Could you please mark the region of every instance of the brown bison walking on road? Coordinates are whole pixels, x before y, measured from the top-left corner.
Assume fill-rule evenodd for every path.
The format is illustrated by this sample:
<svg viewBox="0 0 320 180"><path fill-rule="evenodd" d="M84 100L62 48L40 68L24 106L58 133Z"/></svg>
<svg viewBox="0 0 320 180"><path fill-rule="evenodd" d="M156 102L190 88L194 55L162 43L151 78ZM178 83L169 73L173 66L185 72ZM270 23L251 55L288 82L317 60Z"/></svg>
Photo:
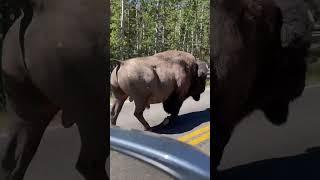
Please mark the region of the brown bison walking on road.
<svg viewBox="0 0 320 180"><path fill-rule="evenodd" d="M297 6L298 1L274 2L270 0L218 0L212 2L211 13L213 16L211 20L211 40L213 54L211 58L213 65L214 77L213 94L213 129L212 147L213 149L213 166L214 170L213 175L216 176L218 167L225 147L229 140L235 126L246 116L255 110L261 110L272 123L278 125L285 123L287 119L289 103L302 94L305 84L306 63L304 57L306 56L309 45L308 36L308 24L303 21L307 15L306 10L294 11L295 8L303 8L303 1ZM291 18L291 12L299 13Z"/></svg>
<svg viewBox="0 0 320 180"><path fill-rule="evenodd" d="M197 102L200 98L200 94L205 90L206 75L208 70L204 63L197 62L191 54L184 52L172 51L167 53L165 52L157 55L139 58L134 58L121 62L113 71L111 75L111 89L116 99L111 109L111 121L112 125L116 125L117 118L122 108L124 101L128 98L135 103L135 110L134 115L142 124L146 130L151 130L151 128L143 116L144 109L150 107L150 104L160 103L163 102L164 110L171 115L170 120L175 118L178 114L182 104L187 97L192 96ZM190 67L196 67L193 69Z"/></svg>

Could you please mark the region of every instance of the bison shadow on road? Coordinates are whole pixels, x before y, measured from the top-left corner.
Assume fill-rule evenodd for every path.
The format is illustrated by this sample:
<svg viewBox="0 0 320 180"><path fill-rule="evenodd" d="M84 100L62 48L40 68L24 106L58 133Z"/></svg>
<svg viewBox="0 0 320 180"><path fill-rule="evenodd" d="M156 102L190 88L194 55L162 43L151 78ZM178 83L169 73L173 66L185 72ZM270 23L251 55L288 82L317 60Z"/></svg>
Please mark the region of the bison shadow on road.
<svg viewBox="0 0 320 180"><path fill-rule="evenodd" d="M154 133L165 134L178 134L182 133L187 132L202 124L202 123L209 122L210 120L210 110L208 107L206 110L195 112L185 114L178 116L178 118L172 121L168 124L164 126L161 122L159 125L153 127L153 131Z"/></svg>
<svg viewBox="0 0 320 180"><path fill-rule="evenodd" d="M257 180L288 180L320 180L319 162L320 164L320 147L315 148L307 149L305 153L294 156L279 158L264 160L252 163L231 168L226 170L222 170L219 174L219 180L232 180L236 179Z"/></svg>

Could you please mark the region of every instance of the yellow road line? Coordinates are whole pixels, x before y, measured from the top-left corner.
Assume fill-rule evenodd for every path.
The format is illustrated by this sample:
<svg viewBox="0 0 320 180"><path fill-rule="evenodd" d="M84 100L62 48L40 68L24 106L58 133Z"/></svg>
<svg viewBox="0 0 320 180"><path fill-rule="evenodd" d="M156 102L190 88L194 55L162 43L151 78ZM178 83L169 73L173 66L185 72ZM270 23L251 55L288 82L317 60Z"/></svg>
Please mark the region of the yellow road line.
<svg viewBox="0 0 320 180"><path fill-rule="evenodd" d="M204 141L208 140L210 137L210 132L208 132L206 133L195 139L194 139L187 143L193 146L197 145Z"/></svg>
<svg viewBox="0 0 320 180"><path fill-rule="evenodd" d="M196 130L192 132L178 138L179 141L184 142L185 142L193 138L194 137L199 135L208 131L210 131L210 125L203 127ZM210 132L209 133L210 135Z"/></svg>

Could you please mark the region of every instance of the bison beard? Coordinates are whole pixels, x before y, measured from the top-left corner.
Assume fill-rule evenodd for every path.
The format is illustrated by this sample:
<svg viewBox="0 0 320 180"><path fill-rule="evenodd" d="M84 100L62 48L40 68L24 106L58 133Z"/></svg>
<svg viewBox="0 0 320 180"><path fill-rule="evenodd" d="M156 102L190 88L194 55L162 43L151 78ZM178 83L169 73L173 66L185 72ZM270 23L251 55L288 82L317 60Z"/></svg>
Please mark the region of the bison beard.
<svg viewBox="0 0 320 180"><path fill-rule="evenodd" d="M213 176L217 176L217 169L223 154L224 149L228 142L235 127L239 124L242 119L255 110L262 110L269 121L276 125L281 125L287 121L289 107L289 103L302 94L305 84L306 63L304 57L306 56L310 41L306 38L308 33L308 25L305 21L307 14L303 5L303 1L296 0L290 1L280 0L276 0L277 4L275 2L267 0L256 1L252 0L240 0L235 2L230 0L220 0L216 1L212 1L211 14L214 14L211 20L211 31L213 34L210 38L213 55L211 55L211 62L213 62L213 100L214 104L212 125L213 129ZM290 13L296 13L292 17Z"/></svg>

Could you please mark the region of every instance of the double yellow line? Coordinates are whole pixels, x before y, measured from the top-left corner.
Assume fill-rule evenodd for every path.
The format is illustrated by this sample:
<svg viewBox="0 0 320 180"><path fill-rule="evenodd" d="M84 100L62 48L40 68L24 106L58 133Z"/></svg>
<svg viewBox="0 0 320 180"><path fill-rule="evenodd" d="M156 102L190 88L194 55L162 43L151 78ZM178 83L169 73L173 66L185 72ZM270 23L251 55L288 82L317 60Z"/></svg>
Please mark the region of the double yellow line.
<svg viewBox="0 0 320 180"><path fill-rule="evenodd" d="M210 125L207 125L194 131L178 138L179 141L184 142L193 146L195 146L209 139L210 139Z"/></svg>

